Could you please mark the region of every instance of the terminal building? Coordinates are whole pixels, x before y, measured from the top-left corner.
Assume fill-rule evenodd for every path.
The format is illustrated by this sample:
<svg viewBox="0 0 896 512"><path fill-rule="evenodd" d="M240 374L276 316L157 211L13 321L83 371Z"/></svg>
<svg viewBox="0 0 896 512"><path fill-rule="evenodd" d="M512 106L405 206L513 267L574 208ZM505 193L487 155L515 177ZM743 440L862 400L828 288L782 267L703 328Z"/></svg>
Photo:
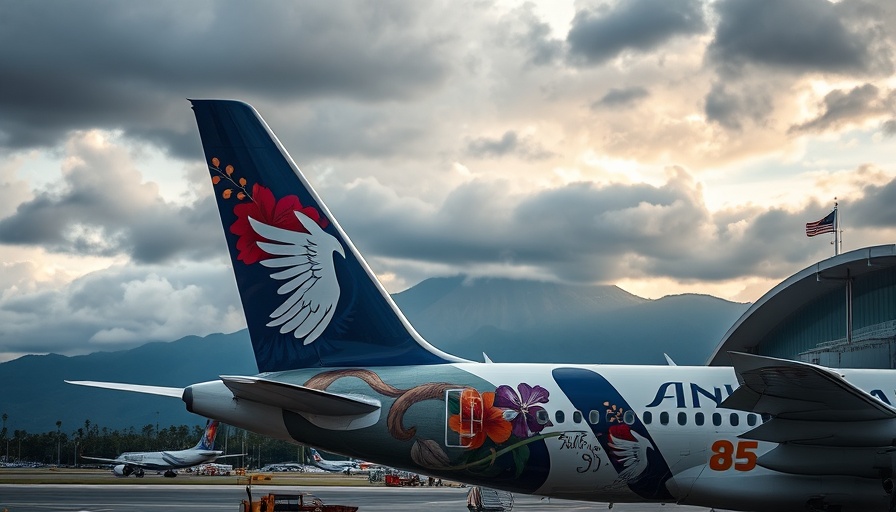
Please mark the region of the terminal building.
<svg viewBox="0 0 896 512"><path fill-rule="evenodd" d="M896 245L881 245L847 252L819 262L795 274L776 286L755 302L730 328L708 361L709 365L730 366L728 352L743 352L809 362L836 368L896 368Z"/></svg>

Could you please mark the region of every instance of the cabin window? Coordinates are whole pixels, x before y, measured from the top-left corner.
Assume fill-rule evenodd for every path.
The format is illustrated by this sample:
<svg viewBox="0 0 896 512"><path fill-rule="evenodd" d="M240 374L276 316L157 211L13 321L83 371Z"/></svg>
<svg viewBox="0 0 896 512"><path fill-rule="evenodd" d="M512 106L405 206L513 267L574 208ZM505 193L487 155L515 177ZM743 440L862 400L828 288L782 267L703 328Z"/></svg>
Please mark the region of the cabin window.
<svg viewBox="0 0 896 512"><path fill-rule="evenodd" d="M682 411L678 413L678 424L683 426L687 424L687 413Z"/></svg>
<svg viewBox="0 0 896 512"><path fill-rule="evenodd" d="M660 423L663 425L667 425L669 422L669 413L664 411L660 413Z"/></svg>
<svg viewBox="0 0 896 512"><path fill-rule="evenodd" d="M736 413L731 413L730 416L730 422L731 426L738 426L739 422L739 415Z"/></svg>
<svg viewBox="0 0 896 512"><path fill-rule="evenodd" d="M600 412L596 410L591 410L589 413L589 423L594 424L598 424L600 421Z"/></svg>
<svg viewBox="0 0 896 512"><path fill-rule="evenodd" d="M642 416L642 419L645 424L651 424L652 422L652 413L649 411L645 411Z"/></svg>
<svg viewBox="0 0 896 512"><path fill-rule="evenodd" d="M748 414L747 417L747 422L748 426L755 426L757 422L756 415L754 414Z"/></svg>
<svg viewBox="0 0 896 512"><path fill-rule="evenodd" d="M558 424L561 424L565 422L565 415L563 411L559 410L555 412L555 419Z"/></svg>
<svg viewBox="0 0 896 512"><path fill-rule="evenodd" d="M704 424L705 418L703 413L701 412L696 412L695 415L694 421L696 425L701 426Z"/></svg>
<svg viewBox="0 0 896 512"><path fill-rule="evenodd" d="M576 410L573 413L572 419L574 423L581 423L583 418L581 411Z"/></svg>
<svg viewBox="0 0 896 512"><path fill-rule="evenodd" d="M549 421L549 416L546 410L542 409L541 409L537 411L536 416L536 420L539 424L544 425L546 425Z"/></svg>
<svg viewBox="0 0 896 512"><path fill-rule="evenodd" d="M714 426L720 426L722 422L722 418L720 413L713 413L712 416L712 422Z"/></svg>
<svg viewBox="0 0 896 512"><path fill-rule="evenodd" d="M635 423L636 417L635 413L631 410L627 410L623 415L623 422L628 425L632 425Z"/></svg>

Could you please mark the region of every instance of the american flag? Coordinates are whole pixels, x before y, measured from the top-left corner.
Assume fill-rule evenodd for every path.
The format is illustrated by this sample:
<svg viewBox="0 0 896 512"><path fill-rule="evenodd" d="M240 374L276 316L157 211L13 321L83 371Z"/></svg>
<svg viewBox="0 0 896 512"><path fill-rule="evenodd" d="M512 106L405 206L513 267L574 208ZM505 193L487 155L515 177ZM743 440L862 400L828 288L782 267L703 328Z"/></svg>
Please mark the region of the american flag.
<svg viewBox="0 0 896 512"><path fill-rule="evenodd" d="M806 224L806 236L811 237L826 233L833 233L835 230L835 220L837 211L836 209L819 221L811 222Z"/></svg>

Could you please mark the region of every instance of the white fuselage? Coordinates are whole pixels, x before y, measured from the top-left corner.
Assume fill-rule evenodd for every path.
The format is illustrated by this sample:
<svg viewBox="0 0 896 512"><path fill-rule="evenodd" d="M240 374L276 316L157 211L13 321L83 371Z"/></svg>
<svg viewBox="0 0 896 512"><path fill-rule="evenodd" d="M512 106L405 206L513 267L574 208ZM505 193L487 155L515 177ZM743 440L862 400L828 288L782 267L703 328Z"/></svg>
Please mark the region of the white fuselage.
<svg viewBox="0 0 896 512"><path fill-rule="evenodd" d="M853 474L849 471L807 476L804 471L771 470L759 463L762 456L779 444L739 438L741 434L760 426L764 420L757 414L718 407L739 385L732 367L713 367L464 363L418 367L367 368L387 382L412 381L418 390L439 380L486 393L501 387L513 389L540 386L550 397L537 405L544 409L539 420L548 419L537 436L546 448L546 455L537 461L535 452L517 472L537 474L538 487L524 490L539 495L609 502L646 501L674 502L743 510L782 510L803 505L816 494L825 492L854 494L856 506L878 505L883 495L875 474ZM304 413L293 415L284 409L249 400L235 400L220 380L190 386L189 410L271 436L386 465L509 490L518 484L472 473L442 471L439 466L428 466L415 447L436 445L450 457L470 449L451 440L450 399L431 396L400 411L398 426L415 429L414 438L395 443L394 403L387 418L385 402L379 417L365 418L357 427L322 416ZM896 400L896 372L879 370L844 370L840 372L851 383L888 404ZM264 374L269 379L301 385L322 370L310 369ZM337 392L388 400L357 379L347 379ZM854 460L857 467L874 468L874 460ZM872 452L852 451L850 458L875 457Z"/></svg>
<svg viewBox="0 0 896 512"><path fill-rule="evenodd" d="M209 450L187 449L181 450L146 452L127 452L120 455L115 461L121 464L127 464L146 469L161 471L192 467L203 463L215 461L222 453L221 451Z"/></svg>

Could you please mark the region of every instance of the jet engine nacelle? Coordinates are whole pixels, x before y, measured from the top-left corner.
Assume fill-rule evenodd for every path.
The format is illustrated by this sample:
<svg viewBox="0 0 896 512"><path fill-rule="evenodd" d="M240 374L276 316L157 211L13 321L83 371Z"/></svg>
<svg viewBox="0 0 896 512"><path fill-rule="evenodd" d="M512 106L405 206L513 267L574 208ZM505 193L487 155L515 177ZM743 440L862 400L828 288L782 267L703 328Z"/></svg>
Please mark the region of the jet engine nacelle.
<svg viewBox="0 0 896 512"><path fill-rule="evenodd" d="M144 476L144 472L142 468L135 468L128 465L122 464L113 466L112 473L117 477L127 477L133 474L138 478L142 478Z"/></svg>
<svg viewBox="0 0 896 512"><path fill-rule="evenodd" d="M221 380L195 384L186 388L182 398L186 404L188 411L207 417L219 419L231 425L258 433L268 437L286 441L292 443L298 443L288 432L283 422L283 410L279 407L248 400L235 398L232 392Z"/></svg>

